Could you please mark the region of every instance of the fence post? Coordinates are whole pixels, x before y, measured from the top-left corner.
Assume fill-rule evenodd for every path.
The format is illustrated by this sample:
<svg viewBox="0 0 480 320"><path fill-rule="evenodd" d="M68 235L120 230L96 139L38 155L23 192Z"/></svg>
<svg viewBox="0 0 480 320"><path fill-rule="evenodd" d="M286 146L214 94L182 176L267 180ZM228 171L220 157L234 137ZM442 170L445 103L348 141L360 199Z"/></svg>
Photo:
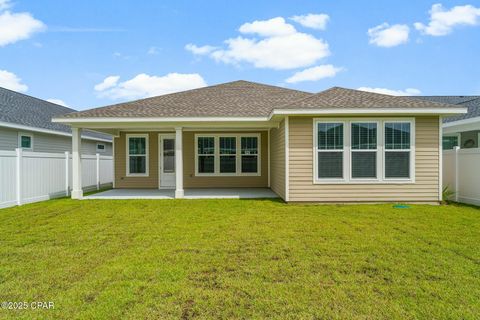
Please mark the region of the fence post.
<svg viewBox="0 0 480 320"><path fill-rule="evenodd" d="M22 205L22 188L21 184L22 180L21 174L22 166L22 160L23 152L22 148L16 148L16 199L17 205Z"/></svg>
<svg viewBox="0 0 480 320"><path fill-rule="evenodd" d="M100 156L98 152L96 155L96 185L98 191L100 188Z"/></svg>
<svg viewBox="0 0 480 320"><path fill-rule="evenodd" d="M455 146L454 149L454 187L455 195L454 193L455 202L458 202L459 192L459 146Z"/></svg>
<svg viewBox="0 0 480 320"><path fill-rule="evenodd" d="M68 198L69 195L69 153L67 150L65 153L65 193Z"/></svg>

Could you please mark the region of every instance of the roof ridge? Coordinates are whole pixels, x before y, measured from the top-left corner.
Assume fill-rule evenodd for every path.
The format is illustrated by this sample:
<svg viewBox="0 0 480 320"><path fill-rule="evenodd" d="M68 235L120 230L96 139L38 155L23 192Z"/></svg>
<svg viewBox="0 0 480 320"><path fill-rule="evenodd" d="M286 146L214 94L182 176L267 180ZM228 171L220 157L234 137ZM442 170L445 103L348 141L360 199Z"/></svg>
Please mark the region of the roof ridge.
<svg viewBox="0 0 480 320"><path fill-rule="evenodd" d="M326 92L333 89L337 88L341 88L339 87L332 87L325 90L315 93L311 93L311 95L294 101L284 104L278 107L277 108L282 108L285 106L286 106L300 102L301 102L308 99L312 98L321 93ZM275 107L271 110L272 112L275 108ZM308 93L307 91L306 93Z"/></svg>
<svg viewBox="0 0 480 320"><path fill-rule="evenodd" d="M308 97L303 98L286 104L281 107L283 108L297 104L297 103L315 99L315 98L325 94L330 91L336 90L353 92L354 93L360 93L369 95L374 96L381 96L396 99L400 101L405 101L420 100L424 99L416 99L412 96L397 96L381 93L374 92L355 89L347 88L336 86L327 89L319 92ZM429 103L439 107L461 107L456 104L451 104L428 100Z"/></svg>
<svg viewBox="0 0 480 320"><path fill-rule="evenodd" d="M213 88L231 84L238 83L245 83L252 84L260 86L273 88L287 90L295 92L312 94L312 93L304 91L288 88L255 82L251 81L243 80L228 81L230 82L219 83L202 87L191 89L175 92L160 95L128 101L116 103L114 104L91 108L89 109L70 112L63 115L61 117L65 116L79 112L85 111L96 110L118 106L126 104L136 103L140 101L148 101L160 97L165 97L177 94L190 92L197 91L208 88Z"/></svg>
<svg viewBox="0 0 480 320"><path fill-rule="evenodd" d="M399 96L380 93L375 92L360 90L356 89L342 88L344 89L353 91L364 92L374 95L378 95L396 98L402 100L415 100L414 96L403 96L397 95ZM434 101L430 101L428 102L439 106L458 106L455 104L445 103Z"/></svg>

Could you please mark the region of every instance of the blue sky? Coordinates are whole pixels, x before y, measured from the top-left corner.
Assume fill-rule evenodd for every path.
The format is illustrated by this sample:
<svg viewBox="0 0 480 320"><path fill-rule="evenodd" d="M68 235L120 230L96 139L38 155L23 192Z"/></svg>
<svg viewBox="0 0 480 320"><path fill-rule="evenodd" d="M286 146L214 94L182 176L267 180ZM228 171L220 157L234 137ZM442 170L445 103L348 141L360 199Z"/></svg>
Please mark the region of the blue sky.
<svg viewBox="0 0 480 320"><path fill-rule="evenodd" d="M109 1L54 1L0 0L0 85L44 99L60 99L70 107L84 109L195 87L242 79L314 92L337 86L403 94L442 95L461 95L480 94L480 1L414 1L352 1Z"/></svg>

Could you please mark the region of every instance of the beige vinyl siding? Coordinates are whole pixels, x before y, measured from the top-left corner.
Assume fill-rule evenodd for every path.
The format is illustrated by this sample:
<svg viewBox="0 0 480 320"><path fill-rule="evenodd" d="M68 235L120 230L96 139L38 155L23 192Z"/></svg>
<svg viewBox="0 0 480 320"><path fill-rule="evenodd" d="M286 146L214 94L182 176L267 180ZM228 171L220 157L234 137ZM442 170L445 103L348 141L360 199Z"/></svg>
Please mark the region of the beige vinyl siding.
<svg viewBox="0 0 480 320"><path fill-rule="evenodd" d="M158 132L128 132L128 134L149 134L149 148L148 155L149 177L127 177L126 174L127 170L126 153L126 132L121 132L119 137L115 137L115 159L114 163L115 167L115 188L158 188Z"/></svg>
<svg viewBox="0 0 480 320"><path fill-rule="evenodd" d="M184 169L184 188L217 188L240 187L268 187L268 131L254 132L255 131L242 132L235 132L229 131L228 134L239 134L243 133L248 134L257 133L261 133L261 146L260 150L261 164L261 176L219 176L215 177L209 176L195 176L195 134L203 133L208 134L219 134L222 132L203 132L183 131L184 161L183 165Z"/></svg>
<svg viewBox="0 0 480 320"><path fill-rule="evenodd" d="M313 151L313 117L290 117L289 126L289 144L290 148L289 159L289 197L290 201L321 202L373 202L394 201L417 202L437 202L439 189L439 118L434 116L427 117L416 117L415 128L415 183L403 184L313 184L313 168L314 164Z"/></svg>
<svg viewBox="0 0 480 320"><path fill-rule="evenodd" d="M66 151L71 152L72 146L72 141L70 136L64 136L25 130L21 130L9 128L0 128L0 150L8 150L12 151L18 148L18 137L19 133L25 133L33 136L33 152L59 153L63 153ZM97 141L86 139L82 139L82 154L89 155L97 154L96 147ZM112 148L110 142L97 142L105 144L106 148L104 152L98 152L102 155L112 155Z"/></svg>
<svg viewBox="0 0 480 320"><path fill-rule="evenodd" d="M270 183L271 189L283 199L285 199L285 121L282 121L278 128L272 128L270 132L270 153L271 159L270 166Z"/></svg>

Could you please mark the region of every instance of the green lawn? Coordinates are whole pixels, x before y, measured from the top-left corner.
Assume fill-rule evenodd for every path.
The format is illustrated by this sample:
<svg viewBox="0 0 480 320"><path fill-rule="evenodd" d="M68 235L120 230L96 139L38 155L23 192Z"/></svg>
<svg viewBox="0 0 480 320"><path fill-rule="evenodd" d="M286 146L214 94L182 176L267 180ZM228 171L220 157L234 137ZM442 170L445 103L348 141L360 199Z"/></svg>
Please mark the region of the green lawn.
<svg viewBox="0 0 480 320"><path fill-rule="evenodd" d="M247 318L318 319L478 319L480 315L480 209L466 206L413 206L409 209L395 209L390 205L288 205L272 200L109 200L77 201L62 199L0 210L0 301L54 301L55 310L0 310L0 318L79 319Z"/></svg>

